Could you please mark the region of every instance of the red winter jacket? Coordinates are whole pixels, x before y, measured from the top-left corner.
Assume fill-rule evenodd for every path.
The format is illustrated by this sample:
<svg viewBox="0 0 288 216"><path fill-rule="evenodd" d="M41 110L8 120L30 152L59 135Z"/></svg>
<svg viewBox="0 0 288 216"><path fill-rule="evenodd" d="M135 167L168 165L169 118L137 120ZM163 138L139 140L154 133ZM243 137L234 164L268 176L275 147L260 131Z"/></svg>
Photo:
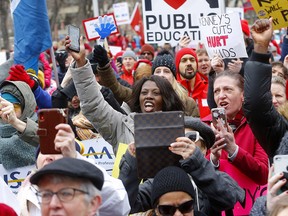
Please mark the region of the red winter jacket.
<svg viewBox="0 0 288 216"><path fill-rule="evenodd" d="M199 72L197 72L195 78L195 80L194 89L191 89L191 84L190 86L189 80L183 79L181 77L179 73L177 73L177 81L187 89L189 96L193 98L196 102L197 103L200 114L200 117L203 118L210 114L210 110L208 106L207 100L208 84L208 80L207 80L200 75Z"/></svg>

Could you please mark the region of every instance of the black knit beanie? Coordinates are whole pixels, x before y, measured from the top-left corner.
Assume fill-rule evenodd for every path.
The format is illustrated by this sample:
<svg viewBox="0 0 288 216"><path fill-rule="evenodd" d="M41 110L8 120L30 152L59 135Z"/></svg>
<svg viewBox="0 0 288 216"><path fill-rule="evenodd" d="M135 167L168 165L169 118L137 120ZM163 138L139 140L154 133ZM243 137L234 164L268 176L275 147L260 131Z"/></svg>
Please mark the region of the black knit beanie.
<svg viewBox="0 0 288 216"><path fill-rule="evenodd" d="M173 57L169 54L164 54L162 55L157 55L153 62L152 67L152 74L154 74L156 68L162 66L168 67L170 69L176 79L176 68Z"/></svg>
<svg viewBox="0 0 288 216"><path fill-rule="evenodd" d="M169 166L159 171L156 175L153 181L151 199L153 205L155 208L157 203L156 203L161 196L169 192L180 191L184 192L188 194L192 197L193 200L195 200L195 191L191 181L187 173L182 169L178 167L174 166Z"/></svg>

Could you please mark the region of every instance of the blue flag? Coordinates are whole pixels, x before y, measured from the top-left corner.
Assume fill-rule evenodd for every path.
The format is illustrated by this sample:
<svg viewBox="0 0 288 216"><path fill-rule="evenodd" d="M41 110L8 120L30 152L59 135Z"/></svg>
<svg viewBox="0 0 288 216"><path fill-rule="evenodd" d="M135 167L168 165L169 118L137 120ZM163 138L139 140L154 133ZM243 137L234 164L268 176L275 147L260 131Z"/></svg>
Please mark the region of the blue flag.
<svg viewBox="0 0 288 216"><path fill-rule="evenodd" d="M47 12L46 0L11 0L11 12L13 16L14 30L14 64L23 64L26 69L31 68L38 72L38 62L39 54L52 46L51 34L49 20Z"/></svg>

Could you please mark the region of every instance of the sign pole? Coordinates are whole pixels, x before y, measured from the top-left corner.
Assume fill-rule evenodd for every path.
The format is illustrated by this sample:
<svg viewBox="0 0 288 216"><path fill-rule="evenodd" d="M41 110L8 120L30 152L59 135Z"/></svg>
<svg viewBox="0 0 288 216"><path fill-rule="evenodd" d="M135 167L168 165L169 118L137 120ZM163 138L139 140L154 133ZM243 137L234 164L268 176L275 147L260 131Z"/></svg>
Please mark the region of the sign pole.
<svg viewBox="0 0 288 216"><path fill-rule="evenodd" d="M99 9L98 4L98 0L93 0L93 5L94 17L100 16L99 15Z"/></svg>

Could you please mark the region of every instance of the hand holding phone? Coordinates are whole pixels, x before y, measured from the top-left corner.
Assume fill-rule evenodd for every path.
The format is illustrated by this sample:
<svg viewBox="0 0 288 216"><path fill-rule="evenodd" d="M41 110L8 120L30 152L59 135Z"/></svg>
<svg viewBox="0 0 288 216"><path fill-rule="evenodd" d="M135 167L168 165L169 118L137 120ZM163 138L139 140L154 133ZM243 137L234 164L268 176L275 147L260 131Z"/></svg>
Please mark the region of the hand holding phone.
<svg viewBox="0 0 288 216"><path fill-rule="evenodd" d="M40 147L40 152L43 154L61 154L61 152L57 151L56 152L54 141L58 130L55 129L56 125L60 124L61 123L67 123L68 121L67 115L68 111L67 109L63 109L54 108L50 109L40 109L38 112L38 123L39 125L37 133L39 135Z"/></svg>
<svg viewBox="0 0 288 216"><path fill-rule="evenodd" d="M221 108L215 108L211 109L212 116L212 120L213 126L217 129L219 129L218 120L218 118L226 129L227 131L228 129L228 125L227 121L226 110L224 108L220 107Z"/></svg>
<svg viewBox="0 0 288 216"><path fill-rule="evenodd" d="M72 25L68 25L68 34L70 38L71 42L70 44L71 44L69 48L70 49L76 52L80 52L80 28L77 27Z"/></svg>

